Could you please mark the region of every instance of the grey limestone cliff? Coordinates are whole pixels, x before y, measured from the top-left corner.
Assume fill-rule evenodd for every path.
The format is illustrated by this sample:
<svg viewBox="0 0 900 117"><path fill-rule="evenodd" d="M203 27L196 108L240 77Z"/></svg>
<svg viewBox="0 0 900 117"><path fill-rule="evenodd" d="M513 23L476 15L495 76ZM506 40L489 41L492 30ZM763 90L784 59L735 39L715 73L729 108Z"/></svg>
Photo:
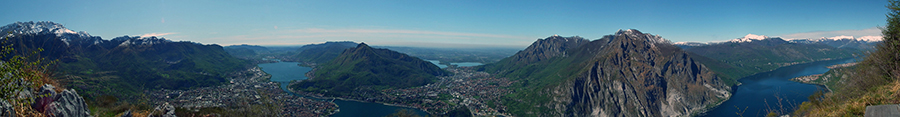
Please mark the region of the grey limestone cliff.
<svg viewBox="0 0 900 117"><path fill-rule="evenodd" d="M532 85L526 84L526 89L534 87L539 90L522 92L519 97L535 98L535 100L521 99L525 102L532 102L525 110L512 110L516 115L525 116L622 116L633 117L656 116L688 116L697 113L730 97L730 87L723 82L721 78L704 65L691 57L689 52L684 51L657 35L652 35L631 29L618 31L615 35L609 35L582 45L568 48L565 52L549 59L541 60L529 66L546 66L533 71L509 71L513 73L533 73L521 79L544 83L556 81L561 82L544 85ZM529 54L521 52L513 57L532 58L544 58L539 54ZM537 112L529 107L550 109L550 112ZM542 47L547 45L531 45L530 47ZM538 99L551 99L543 102ZM532 69L516 69L520 70L534 70ZM550 46L545 48L559 48ZM507 75L513 77L520 75Z"/></svg>

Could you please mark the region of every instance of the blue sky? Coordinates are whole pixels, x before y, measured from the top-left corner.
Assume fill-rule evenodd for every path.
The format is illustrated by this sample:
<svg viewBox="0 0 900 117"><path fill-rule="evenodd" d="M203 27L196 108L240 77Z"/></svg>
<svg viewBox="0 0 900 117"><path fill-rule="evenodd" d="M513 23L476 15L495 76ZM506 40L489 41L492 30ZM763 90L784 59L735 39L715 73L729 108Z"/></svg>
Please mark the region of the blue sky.
<svg viewBox="0 0 900 117"><path fill-rule="evenodd" d="M777 36L788 38L814 38L844 35L861 37L880 34L876 27L885 25L885 18L887 1L877 0L850 0L838 1L816 0L758 0L748 1L730 0L720 1L696 0L676 1L670 0L656 1L634 0L547 1L499 0L444 0L336 1L332 0L314 1L255 1L147 0L75 1L13 0L4 2L4 7L0 7L0 23L8 24L18 21L51 21L63 24L68 28L77 31L83 31L108 39L125 35L156 35L173 40L181 40L224 45L242 44L265 45L298 45L331 41L351 41L364 42L375 45L434 47L525 47L537 39L557 34L563 36L579 36L590 39L596 39L622 29L637 29L643 32L656 34L675 42L690 41L717 41L738 38L751 33L760 35Z"/></svg>

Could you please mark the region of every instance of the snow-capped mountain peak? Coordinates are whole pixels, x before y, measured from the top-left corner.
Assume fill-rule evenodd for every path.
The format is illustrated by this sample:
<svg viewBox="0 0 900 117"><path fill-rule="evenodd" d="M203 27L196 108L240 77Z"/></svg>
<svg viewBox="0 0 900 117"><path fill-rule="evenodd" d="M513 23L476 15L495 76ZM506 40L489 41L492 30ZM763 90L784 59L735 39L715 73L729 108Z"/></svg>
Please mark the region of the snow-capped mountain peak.
<svg viewBox="0 0 900 117"><path fill-rule="evenodd" d="M643 33L635 29L629 29L625 30L619 29L616 34L616 36L625 35L634 37L641 38L645 39L653 44L663 43L667 44L671 44L672 42L666 39L665 39L658 35L654 35L647 33Z"/></svg>
<svg viewBox="0 0 900 117"><path fill-rule="evenodd" d="M770 37L763 35L759 35L749 34L745 36L742 38L747 39L752 39L759 40L768 38Z"/></svg>
<svg viewBox="0 0 900 117"><path fill-rule="evenodd" d="M842 39L855 39L854 36L850 36L840 35L841 36L829 37L822 37L824 38L833 40Z"/></svg>
<svg viewBox="0 0 900 117"><path fill-rule="evenodd" d="M857 40L864 41L874 42L875 41L881 41L883 40L883 36L863 36L858 38L857 39Z"/></svg>
<svg viewBox="0 0 900 117"><path fill-rule="evenodd" d="M5 32L11 32L19 34L32 34L49 33L53 33L59 35L57 36L61 36L64 34L82 34L74 31L66 28L61 24L56 23L47 21L41 21L37 22L18 22L1 27L0 26L0 30L4 31ZM83 34L87 34L88 33L83 33Z"/></svg>
<svg viewBox="0 0 900 117"><path fill-rule="evenodd" d="M827 42L848 41L848 40L852 41L856 41L868 43L882 41L883 36L867 36L857 37L851 36L842 35L838 36L831 37L809 38L801 38L781 39L793 43L810 43ZM749 34L743 37L726 41L720 41L698 42L678 42L672 43L676 45L687 46L700 46L716 44L731 42L732 43L737 43L750 42L758 40L771 39L780 39L780 37L770 37L763 35L759 35Z"/></svg>
<svg viewBox="0 0 900 117"><path fill-rule="evenodd" d="M63 37L59 39L61 40L69 46L71 39L83 37L92 37L88 33L83 31L79 32L74 31L66 28L61 24L53 22L47 21L40 21L36 22L30 21L28 22L18 22L4 26L0 27L0 31L4 32L11 32L13 33L6 36L13 36L13 34L55 34L56 36Z"/></svg>
<svg viewBox="0 0 900 117"><path fill-rule="evenodd" d="M856 41L875 42L882 41L883 36L868 36L856 37L852 36L840 35L841 36L827 37L821 37L817 39L793 39L791 40L802 41L809 41L813 42L828 41L850 40Z"/></svg>
<svg viewBox="0 0 900 117"><path fill-rule="evenodd" d="M846 39L858 41L866 41L871 42L880 41L882 40L882 36L864 36L857 38L853 37L855 36L851 36L839 35L841 36L829 37L823 37L819 39L820 41L824 39L831 40L839 40Z"/></svg>
<svg viewBox="0 0 900 117"><path fill-rule="evenodd" d="M768 36L762 35L747 34L747 35L741 38L733 39L728 42L752 42L754 40L760 40L769 38Z"/></svg>
<svg viewBox="0 0 900 117"><path fill-rule="evenodd" d="M140 36L122 36L124 37L119 37L112 39L115 40L120 40L123 42L118 45L120 46L124 46L143 45L152 45L161 43L165 43L172 42L171 40L168 40L164 38L160 38L155 36L144 37Z"/></svg>

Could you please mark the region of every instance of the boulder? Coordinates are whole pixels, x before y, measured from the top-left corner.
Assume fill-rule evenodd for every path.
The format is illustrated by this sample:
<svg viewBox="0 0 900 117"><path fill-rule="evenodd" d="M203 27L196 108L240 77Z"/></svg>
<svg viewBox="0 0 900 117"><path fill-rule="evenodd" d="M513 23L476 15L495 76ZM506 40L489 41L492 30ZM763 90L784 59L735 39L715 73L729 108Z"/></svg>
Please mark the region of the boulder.
<svg viewBox="0 0 900 117"><path fill-rule="evenodd" d="M51 117L90 117L89 111L87 105L82 97L78 95L76 91L72 89L66 89L59 93L55 92L55 87L48 84L41 87L39 93L36 94L32 108L42 113Z"/></svg>
<svg viewBox="0 0 900 117"><path fill-rule="evenodd" d="M67 89L58 94L53 96L54 101L50 103L47 109L44 113L49 113L47 114L51 116L70 117L87 117L91 116L89 112L88 107L82 97L78 95L76 91L71 89Z"/></svg>
<svg viewBox="0 0 900 117"><path fill-rule="evenodd" d="M15 111L12 105L5 100L1 99L0 100L0 117L14 117L15 115Z"/></svg>
<svg viewBox="0 0 900 117"><path fill-rule="evenodd" d="M54 86L47 84L45 84L45 85L41 87L34 97L34 103L32 103L32 108L36 110L41 112L45 112L47 108L48 105L54 101L54 100L53 96L56 95L55 88Z"/></svg>
<svg viewBox="0 0 900 117"><path fill-rule="evenodd" d="M131 110L129 110L124 112L118 117L133 117L132 112L131 114Z"/></svg>

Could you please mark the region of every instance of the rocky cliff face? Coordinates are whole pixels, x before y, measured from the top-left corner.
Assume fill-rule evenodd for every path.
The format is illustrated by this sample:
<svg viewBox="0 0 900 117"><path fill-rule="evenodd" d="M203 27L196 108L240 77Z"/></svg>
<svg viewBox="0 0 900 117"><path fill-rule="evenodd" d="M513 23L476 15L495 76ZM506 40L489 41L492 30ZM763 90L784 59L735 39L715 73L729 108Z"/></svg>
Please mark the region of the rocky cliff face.
<svg viewBox="0 0 900 117"><path fill-rule="evenodd" d="M546 97L549 101L532 104L534 108L548 108L550 112L535 112L533 108L516 114L548 116L683 116L698 113L708 106L714 104L730 97L730 88L717 76L702 64L692 59L690 55L659 36L644 33L631 29L618 32L567 51L568 55L551 58L546 66L555 66L564 65L566 69L545 69L530 72L545 73L551 74L547 76L541 76L532 74L522 80L527 80L545 82L558 76L562 82L543 85L530 85L525 88L538 87L536 91L520 92L520 95ZM569 71L577 71L570 75L565 75ZM530 99L520 99L528 103Z"/></svg>

